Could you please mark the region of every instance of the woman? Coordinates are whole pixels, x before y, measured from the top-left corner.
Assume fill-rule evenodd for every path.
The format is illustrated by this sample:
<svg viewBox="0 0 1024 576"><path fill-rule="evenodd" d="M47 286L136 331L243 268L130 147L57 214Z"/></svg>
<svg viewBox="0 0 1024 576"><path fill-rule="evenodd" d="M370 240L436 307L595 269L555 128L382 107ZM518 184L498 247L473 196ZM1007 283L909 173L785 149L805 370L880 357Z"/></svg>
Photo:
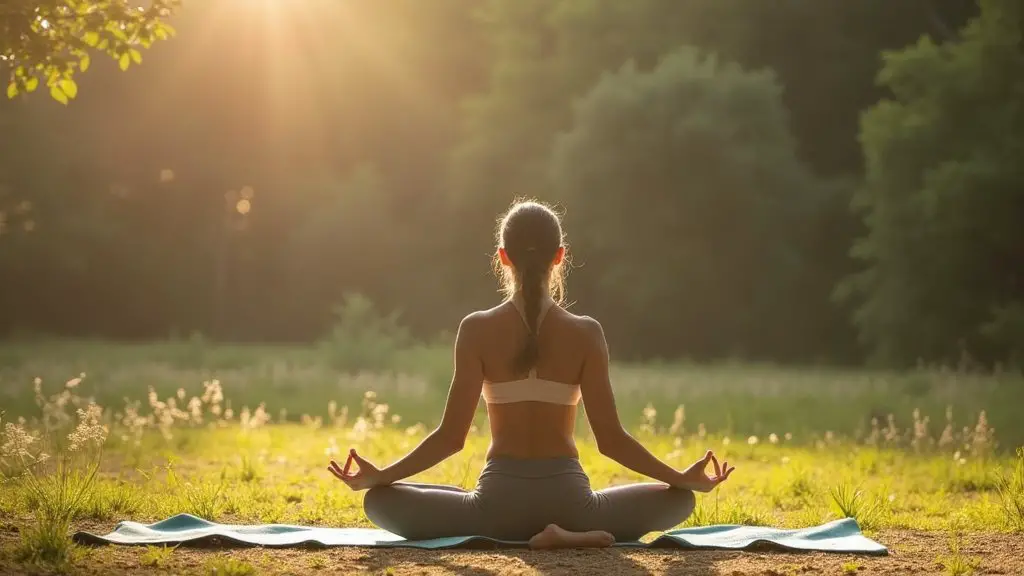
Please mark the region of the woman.
<svg viewBox="0 0 1024 576"><path fill-rule="evenodd" d="M601 325L591 317L574 315L559 306L563 295L565 250L560 220L551 209L534 201L515 204L501 220L495 266L501 270L507 299L498 307L472 313L462 320L456 337L454 375L441 423L409 454L382 470L351 449L350 454L359 471L345 473L334 460L328 470L354 490L368 490L363 503L367 517L378 526L410 540L451 536L482 535L505 540L528 540L532 548L587 547L609 546L615 541L632 541L651 531L669 529L685 520L695 508L694 492L708 492L727 479L734 469L720 463L711 451L684 471L675 470L651 454L620 425L609 379L607 345ZM481 394L486 402L492 440L476 489L468 492L456 487L398 482L426 470L462 449ZM579 461L573 437L577 403L582 398L600 452L628 468L658 481L593 491ZM705 473L708 464L713 464L714 476Z"/></svg>

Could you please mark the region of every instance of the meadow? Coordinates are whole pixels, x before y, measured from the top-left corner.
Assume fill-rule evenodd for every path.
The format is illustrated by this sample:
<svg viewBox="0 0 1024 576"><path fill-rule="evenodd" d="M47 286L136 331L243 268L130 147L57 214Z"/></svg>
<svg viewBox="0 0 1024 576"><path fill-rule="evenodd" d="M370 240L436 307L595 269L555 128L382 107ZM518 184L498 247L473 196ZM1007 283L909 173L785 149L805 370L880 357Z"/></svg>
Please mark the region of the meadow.
<svg viewBox="0 0 1024 576"><path fill-rule="evenodd" d="M699 497L697 510L686 526L730 523L800 527L848 516L893 551L888 558L869 558L807 554L600 550L580 552L471 551L287 550L236 549L226 552L187 548L88 548L70 544L69 531L84 529L105 534L120 519L152 522L183 511L221 522L275 522L343 526L370 526L361 510L361 494L352 493L324 470L328 460L353 446L381 465L409 450L439 419L450 376L450 351L444 343L397 349L356 362L327 347L214 345L195 339L152 344L119 344L99 342L38 342L0 345L0 409L4 410L0 502L0 564L17 573L172 573L205 574L323 573L418 574L469 573L777 574L800 573L1023 573L1024 565L1024 456L1015 450L1024 444L1024 378L1018 373L979 374L964 370L923 368L903 373L728 364L708 365L678 364L614 365L612 377L620 412L630 429L658 455L680 467L712 448L739 468L731 480L714 493ZM465 450L415 479L472 487L489 440L482 405ZM582 411L578 423L581 459L596 488L641 479L597 453Z"/></svg>

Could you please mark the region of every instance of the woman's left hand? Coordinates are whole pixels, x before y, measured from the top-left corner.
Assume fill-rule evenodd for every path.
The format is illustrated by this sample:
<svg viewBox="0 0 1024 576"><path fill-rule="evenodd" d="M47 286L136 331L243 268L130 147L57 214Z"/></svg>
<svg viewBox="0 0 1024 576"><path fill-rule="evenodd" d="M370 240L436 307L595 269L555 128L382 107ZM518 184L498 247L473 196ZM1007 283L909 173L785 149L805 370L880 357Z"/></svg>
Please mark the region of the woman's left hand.
<svg viewBox="0 0 1024 576"><path fill-rule="evenodd" d="M358 466L358 470L354 473L350 472L347 475L335 460L331 460L328 469L334 476L343 482L354 491L366 490L378 486L388 484L381 471L374 465L357 454L355 449L350 449L350 456Z"/></svg>

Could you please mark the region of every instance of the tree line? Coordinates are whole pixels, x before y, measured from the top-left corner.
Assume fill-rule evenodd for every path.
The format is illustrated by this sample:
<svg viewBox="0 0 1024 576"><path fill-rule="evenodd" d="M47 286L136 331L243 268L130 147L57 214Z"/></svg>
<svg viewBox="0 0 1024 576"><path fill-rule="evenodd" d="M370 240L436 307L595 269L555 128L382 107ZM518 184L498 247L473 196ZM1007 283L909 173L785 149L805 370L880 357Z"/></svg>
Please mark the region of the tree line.
<svg viewBox="0 0 1024 576"><path fill-rule="evenodd" d="M325 333L344 294L365 293L383 313L400 309L402 321L423 339L456 326L461 314L496 302L498 285L489 271L496 216L517 197L533 197L562 206L574 264L568 281L573 310L600 318L620 358L744 359L829 363L1014 362L1024 358L1024 174L1018 166L1024 144L1024 16L1017 0L865 0L854 2L712 0L473 0L255 3L241 0L213 0L188 5L168 20L177 34L145 51L145 63L122 72L118 53L75 75L77 97L68 106L22 90L0 104L0 331L11 337L39 334L145 340L197 333L233 341L308 341Z"/></svg>

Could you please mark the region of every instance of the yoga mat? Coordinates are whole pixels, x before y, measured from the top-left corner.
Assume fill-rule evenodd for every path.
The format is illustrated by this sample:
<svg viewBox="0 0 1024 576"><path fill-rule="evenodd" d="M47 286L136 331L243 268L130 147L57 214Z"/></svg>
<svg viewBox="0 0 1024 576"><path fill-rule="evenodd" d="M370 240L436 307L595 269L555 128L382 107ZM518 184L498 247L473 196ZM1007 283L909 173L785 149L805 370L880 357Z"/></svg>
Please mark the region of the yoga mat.
<svg viewBox="0 0 1024 576"><path fill-rule="evenodd" d="M526 547L528 543L505 541L474 535L410 541L383 530L362 528L326 528L279 524L249 525L230 525L213 523L188 514L180 514L150 525L127 521L120 522L111 533L102 536L80 531L72 537L76 542L84 544L161 545L186 544L212 546L248 545L272 547L329 546L408 547L425 549ZM755 548L773 548L778 550L809 551L887 555L886 547L864 536L855 520L847 518L810 528L793 530L761 527L723 525L681 529L665 532L649 543L635 542L615 543L621 547L634 547L739 550Z"/></svg>

